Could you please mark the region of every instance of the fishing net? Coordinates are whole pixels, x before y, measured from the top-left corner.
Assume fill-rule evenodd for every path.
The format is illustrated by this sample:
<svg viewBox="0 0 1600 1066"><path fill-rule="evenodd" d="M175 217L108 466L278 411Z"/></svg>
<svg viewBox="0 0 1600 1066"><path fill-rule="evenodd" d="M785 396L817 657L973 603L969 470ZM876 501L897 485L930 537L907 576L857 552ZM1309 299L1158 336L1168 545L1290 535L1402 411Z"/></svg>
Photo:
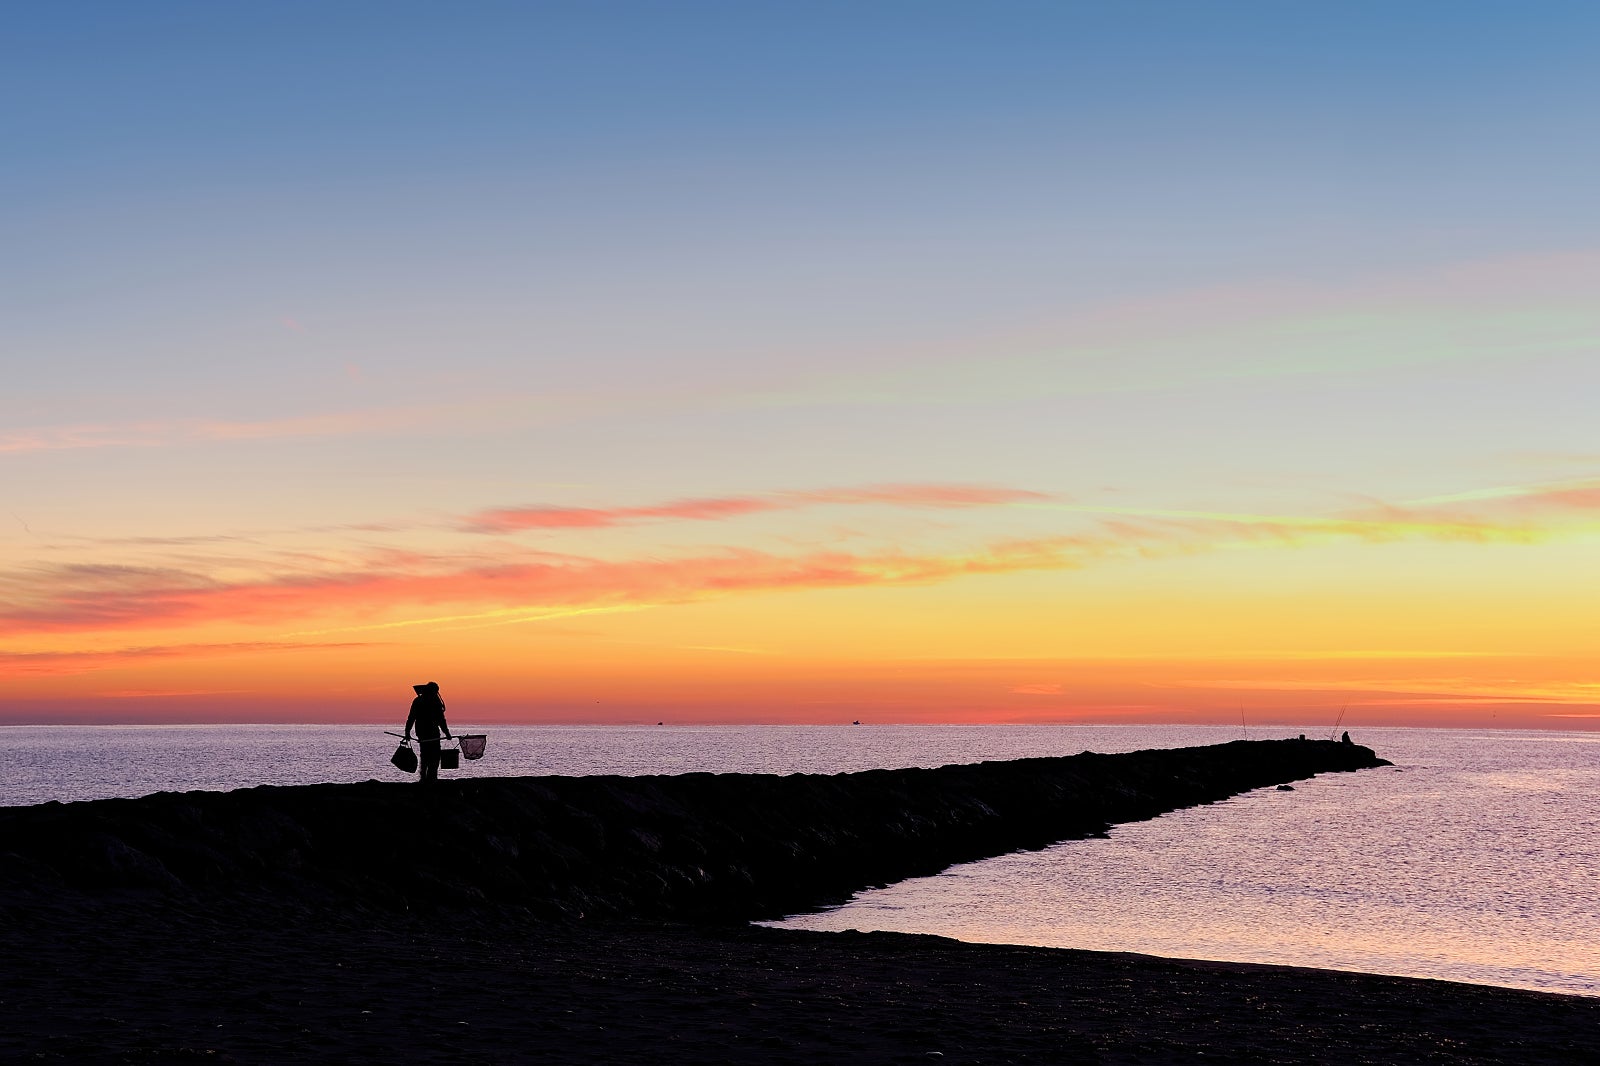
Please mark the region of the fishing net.
<svg viewBox="0 0 1600 1066"><path fill-rule="evenodd" d="M469 760L475 760L481 758L485 751L487 739L486 735L458 735L460 754Z"/></svg>

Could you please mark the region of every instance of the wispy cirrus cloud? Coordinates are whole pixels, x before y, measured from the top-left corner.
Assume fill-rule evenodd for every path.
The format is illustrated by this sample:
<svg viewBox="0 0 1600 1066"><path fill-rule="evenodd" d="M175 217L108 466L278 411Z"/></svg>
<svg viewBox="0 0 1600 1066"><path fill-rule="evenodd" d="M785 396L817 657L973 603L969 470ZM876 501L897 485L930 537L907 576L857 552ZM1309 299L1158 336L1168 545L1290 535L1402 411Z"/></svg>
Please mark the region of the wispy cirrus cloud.
<svg viewBox="0 0 1600 1066"><path fill-rule="evenodd" d="M1426 498L1412 502L1412 507L1433 509L1474 510L1507 513L1548 512L1600 510L1600 476L1557 481L1492 487Z"/></svg>
<svg viewBox="0 0 1600 1066"><path fill-rule="evenodd" d="M444 413L438 408L404 407L317 413L256 420L196 419L144 420L35 427L0 433L0 455L82 449L171 447L186 444L352 435L364 433L401 431L441 421Z"/></svg>
<svg viewBox="0 0 1600 1066"><path fill-rule="evenodd" d="M976 574L1072 569L1106 558L1165 557L1249 544L1287 547L1341 540L1381 543L1405 540L1527 543L1557 534L1574 515L1579 527L1600 512L1600 479L1434 498L1400 505L1373 503L1341 515L1291 516L1084 506L1060 503L1045 494L1006 488L931 485L885 486L680 501L644 506L590 509L530 528L566 528L584 520L592 526L677 518L706 521L756 508L787 509L825 504L891 503L927 507L1019 506L1072 513L1085 521L1077 531L992 542L964 552L811 550L788 554L733 546L694 555L608 559L516 549L446 553L374 548L337 557L264 558L256 568L78 564L0 573L0 635L174 628L223 622L256 625L308 620L318 633L419 625L504 624L558 617L575 610L656 606L731 595L788 590L938 583ZM548 518L539 513L504 518L509 529L518 521Z"/></svg>
<svg viewBox="0 0 1600 1066"><path fill-rule="evenodd" d="M1489 543L1531 543L1551 538L1573 525L1600 518L1600 478L1490 488L1399 503L1374 500L1339 512L1311 515L1293 515L1028 502L1023 505L1098 518L1101 528L1134 546L1148 550L1181 549L1185 544L1202 551L1223 542L1274 542L1290 545L1324 539L1350 539L1376 543L1416 540Z"/></svg>
<svg viewBox="0 0 1600 1066"><path fill-rule="evenodd" d="M611 507L570 507L539 505L486 509L468 517L461 527L471 532L504 533L534 529L603 528L660 521L719 521L751 514L829 505L850 506L880 505L913 508L974 508L1053 499L1049 494L1005 487L952 484L888 484L853 487L683 499L643 505Z"/></svg>
<svg viewBox="0 0 1600 1066"><path fill-rule="evenodd" d="M1203 548L1219 538L1293 542L1318 537L1352 538L1373 542L1418 539L1461 541L1527 541L1540 539L1548 530L1537 518L1600 511L1600 478L1492 488L1395 504L1376 500L1339 512L1316 515L1288 515L1073 504L1058 494L1001 486L927 483L882 485L690 498L641 505L598 507L538 505L486 509L465 517L458 528L477 533L502 533L538 529L604 528L668 521L722 521L747 515L823 506L886 506L933 509L957 509L1011 506L1073 513L1099 519L1103 530L1132 546L1171 547L1186 539Z"/></svg>
<svg viewBox="0 0 1600 1066"><path fill-rule="evenodd" d="M838 404L901 406L1186 388L1208 382L1324 375L1381 374L1401 369L1583 355L1600 343L1600 313L1592 296L1600 282L1600 253L1586 251L1455 264L1450 267L1334 285L1273 282L1197 289L1094 308L1053 323L1039 323L1025 334L971 339L964 351L928 352L834 368L748 398L748 402L771 406Z"/></svg>
<svg viewBox="0 0 1600 1066"><path fill-rule="evenodd" d="M8 583L21 594L0 609L0 634L180 627L218 621L258 624L332 615L388 625L387 613L446 604L522 608L674 603L747 592L927 583L973 574L1072 567L1098 547L1086 538L1061 537L999 543L966 555L823 552L786 556L745 549L674 559L604 560L535 556L524 561L465 565L446 556L433 559L425 570L367 569L293 575L262 581L225 582L203 575L120 567L81 567L35 570L24 583L13 576Z"/></svg>
<svg viewBox="0 0 1600 1066"><path fill-rule="evenodd" d="M327 650L367 646L365 642L330 642L257 641L224 643L189 643L127 647L98 650L56 650L33 652L0 652L0 677L72 675L166 660L211 658L306 649Z"/></svg>

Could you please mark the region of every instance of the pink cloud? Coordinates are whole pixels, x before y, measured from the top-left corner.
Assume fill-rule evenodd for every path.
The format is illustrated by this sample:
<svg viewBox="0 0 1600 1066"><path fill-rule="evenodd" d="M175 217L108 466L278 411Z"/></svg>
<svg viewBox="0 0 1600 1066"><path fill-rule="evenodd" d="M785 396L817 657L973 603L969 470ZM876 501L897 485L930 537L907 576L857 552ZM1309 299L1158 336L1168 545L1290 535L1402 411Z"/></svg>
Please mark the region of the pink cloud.
<svg viewBox="0 0 1600 1066"><path fill-rule="evenodd" d="M632 507L598 508L539 506L493 509L480 512L470 517L465 528L475 532L503 533L526 529L601 528L663 520L719 520L758 512L786 509L783 503L758 497L727 497L677 500L661 504Z"/></svg>
<svg viewBox="0 0 1600 1066"><path fill-rule="evenodd" d="M259 559L251 567L270 576L251 580L222 580L207 572L175 567L72 565L0 573L0 634L166 628L222 622L264 624L315 617L386 624L399 615L441 604L487 609L656 605L751 592L934 583L966 575L1080 567L1098 558L1174 555L1252 541L1287 547L1322 540L1530 540L1550 534L1523 513L1529 507L1594 510L1600 485L1580 481L1539 492L1514 492L1465 502L1403 507L1375 504L1361 511L1326 517L1129 514L1095 516L1094 527L1077 534L994 543L969 553L812 551L791 555L735 548L680 558L601 559L521 550L438 555L412 551L373 550L353 564L323 558ZM628 508L531 508L477 515L484 528L589 528L652 520L713 521L755 512L834 504L892 503L901 506L954 507L989 506L1044 498L1023 490L975 486L891 485L775 494L688 499ZM4 660L19 669L25 660Z"/></svg>
<svg viewBox="0 0 1600 1066"><path fill-rule="evenodd" d="M272 580L226 583L195 575L117 567L76 567L32 574L25 603L0 609L0 633L112 630L195 625L218 621L260 623L322 615L373 616L387 610L444 603L512 607L620 605L671 603L751 591L931 583L964 575L1076 566L1084 544L1070 537L1008 542L965 556L821 552L792 557L739 549L700 557L612 561L534 556L531 560L484 565L436 558L427 571L401 572L388 568L287 576Z"/></svg>
<svg viewBox="0 0 1600 1066"><path fill-rule="evenodd" d="M1543 510L1600 510L1600 479L1579 483L1533 489L1508 501L1514 507Z"/></svg>
<svg viewBox="0 0 1600 1066"><path fill-rule="evenodd" d="M826 505L883 505L926 508L966 508L1051 499L1047 494L1001 487L933 484L891 484L885 485L720 497L690 498L656 504L605 508L534 506L499 508L482 511L467 518L463 528L475 532L504 533L527 529L603 528L655 521L718 521L750 514Z"/></svg>

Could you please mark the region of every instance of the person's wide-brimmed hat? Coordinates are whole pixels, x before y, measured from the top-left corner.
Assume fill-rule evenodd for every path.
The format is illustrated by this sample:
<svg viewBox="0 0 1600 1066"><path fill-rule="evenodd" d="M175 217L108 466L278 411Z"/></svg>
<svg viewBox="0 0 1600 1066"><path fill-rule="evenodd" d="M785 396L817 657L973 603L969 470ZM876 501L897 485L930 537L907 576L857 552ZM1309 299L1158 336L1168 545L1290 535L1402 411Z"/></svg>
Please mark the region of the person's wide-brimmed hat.
<svg viewBox="0 0 1600 1066"><path fill-rule="evenodd" d="M436 692L440 688L437 682L431 681L423 684L417 684L413 686L415 692L420 695L429 692Z"/></svg>

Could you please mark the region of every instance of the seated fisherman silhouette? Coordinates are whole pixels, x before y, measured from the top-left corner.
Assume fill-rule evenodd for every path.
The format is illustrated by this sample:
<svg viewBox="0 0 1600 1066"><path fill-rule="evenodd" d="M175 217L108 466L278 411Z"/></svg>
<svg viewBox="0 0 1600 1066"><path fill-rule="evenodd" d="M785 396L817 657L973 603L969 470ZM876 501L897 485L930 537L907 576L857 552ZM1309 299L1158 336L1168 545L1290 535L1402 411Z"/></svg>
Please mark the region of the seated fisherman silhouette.
<svg viewBox="0 0 1600 1066"><path fill-rule="evenodd" d="M419 768L419 782L426 783L436 781L440 762L440 736L450 739L451 735L445 716L445 706L440 696L437 681L413 686L415 694L404 729L404 735L408 740L414 727L419 744L420 763Z"/></svg>

